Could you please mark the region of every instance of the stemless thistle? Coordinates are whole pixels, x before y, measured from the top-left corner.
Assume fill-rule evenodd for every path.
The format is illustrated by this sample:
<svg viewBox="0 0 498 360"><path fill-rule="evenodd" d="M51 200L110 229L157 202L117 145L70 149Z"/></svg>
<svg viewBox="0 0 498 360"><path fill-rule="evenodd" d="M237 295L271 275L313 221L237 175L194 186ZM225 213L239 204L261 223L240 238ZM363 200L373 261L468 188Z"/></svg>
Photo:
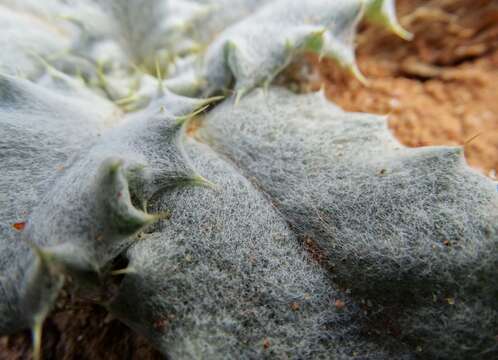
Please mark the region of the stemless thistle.
<svg viewBox="0 0 498 360"><path fill-rule="evenodd" d="M410 359L418 357L444 359L496 358L498 315L496 271L498 264L498 197L495 183L468 168L458 147L405 148L390 135L384 117L346 112L326 100L323 93L300 95L272 85L273 79L306 52L333 60L366 84L354 58L357 23L365 20L410 41L412 37L396 20L394 0L149 0L0 1L0 42L7 50L0 53L0 334L11 334L31 328L35 358L42 357L42 326L64 286L74 297L93 300L151 342L166 357L174 359L265 358L319 359ZM377 324L395 324L401 330L396 335Z"/></svg>

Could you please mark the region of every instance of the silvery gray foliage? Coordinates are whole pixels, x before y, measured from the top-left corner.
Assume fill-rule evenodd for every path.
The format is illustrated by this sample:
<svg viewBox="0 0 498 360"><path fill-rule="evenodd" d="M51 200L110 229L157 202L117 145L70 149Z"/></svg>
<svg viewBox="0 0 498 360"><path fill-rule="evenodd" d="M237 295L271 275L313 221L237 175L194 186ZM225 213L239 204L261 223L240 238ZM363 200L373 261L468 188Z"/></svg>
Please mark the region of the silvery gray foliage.
<svg viewBox="0 0 498 360"><path fill-rule="evenodd" d="M304 8L299 0L278 0L269 3L259 9L255 13L227 28L210 46L207 51L204 72L208 85L208 93L226 89L235 81L234 90L243 94L266 81L270 81L286 65L290 62L297 52L308 50L318 52L322 55L334 58L352 69L356 69L354 62L353 35L363 10L363 1L336 1L316 0L308 1Z"/></svg>
<svg viewBox="0 0 498 360"><path fill-rule="evenodd" d="M7 49L0 57L0 68L3 73L20 76L33 80L43 75L45 68L44 62L49 62L69 73L89 76L95 72L96 62L116 61L123 62L124 54L119 44L110 41L113 30L108 16L91 0L48 0L43 2L32 0L0 0L0 15L2 19L2 48Z"/></svg>
<svg viewBox="0 0 498 360"><path fill-rule="evenodd" d="M185 0L154 0L143 2L128 0L119 1L105 0L98 3L106 10L110 12L111 18L115 25L114 34L122 44L131 59L137 64L152 65L147 62L153 62L158 55L158 51L163 50L174 52L179 50L179 43L185 40L184 35L193 21L206 15L209 11L205 6Z"/></svg>
<svg viewBox="0 0 498 360"><path fill-rule="evenodd" d="M383 117L347 113L325 100L323 94L296 95L279 88L252 89L269 81L303 50L331 57L360 76L354 61L354 35L360 18L379 24L407 39L411 36L396 22L393 0L336 1L252 0L177 0L131 1L53 0L47 2L0 0L0 17L4 19L0 41L12 50L0 56L0 70L9 74L22 74L34 82L0 74L0 334L32 328L36 358L39 354L42 322L49 314L63 285L76 296L100 303L171 358L348 358L373 359L425 357L455 359L493 357L498 351L495 339L497 326L497 197L494 184L466 167L459 148L404 148L390 136ZM218 105L219 98L185 97L226 91L238 93ZM209 107L214 108L206 115L190 120Z"/></svg>
<svg viewBox="0 0 498 360"><path fill-rule="evenodd" d="M29 265L34 260L28 246L20 240L20 235L11 228L12 224L25 221L35 206L54 185L56 179L79 155L86 148L91 146L99 135L117 119L119 111L112 103L96 96L73 79L68 79L65 75L57 74L57 79L46 79L45 83L57 84L58 88L50 89L8 76L0 76L0 157L1 161L0 194L1 203L0 214L2 221L0 225L1 268L0 327L2 332L16 331L21 326L29 325L30 319L25 319L27 313L19 310L20 290L19 283L23 282L24 273Z"/></svg>
<svg viewBox="0 0 498 360"><path fill-rule="evenodd" d="M163 194L152 207L157 211L171 211L173 217L167 222L163 222L128 251L129 267L133 270L123 281L118 295L109 307L110 312L150 339L160 349L175 359L260 358L355 358L359 357L378 358L390 357L382 348L361 336L361 314L358 307L349 298L332 287L325 272L309 262L286 223L259 191L232 166L228 164L209 148L194 141L185 143L190 157L201 174L217 184L219 191L206 191L200 188L187 188ZM333 306L336 299L343 299L347 304L344 310ZM270 348L264 347L267 340Z"/></svg>
<svg viewBox="0 0 498 360"><path fill-rule="evenodd" d="M205 43L209 43L214 40L219 33L229 26L246 17L251 14L260 7L268 3L268 0L195 0L195 1L208 7L209 11L208 15L199 22L194 25L198 26L194 30L193 35L197 40Z"/></svg>
<svg viewBox="0 0 498 360"><path fill-rule="evenodd" d="M183 123L174 116L191 112L205 102L167 93L155 101L168 104L168 111L156 104L122 119L115 105L94 95L76 81L56 72L53 77L41 82L52 90L7 76L1 78L2 107L1 118L2 179L0 183L2 201L6 206L2 208L2 270L2 290L13 285L16 281L30 283L40 272L30 273L29 263L39 264L35 256L40 251L30 252L27 243L44 248L40 261L49 257L73 276L88 272L97 274L126 247L125 239L158 218L143 211L147 200L162 188L192 184L202 185L205 181L197 175L185 156L181 143ZM17 319L23 327L43 316L37 313L32 318L22 322L19 314L28 314L20 301L19 289L13 289L1 297L2 333L18 327L11 324ZM19 235L9 226L29 218L22 236L26 242L22 242ZM123 124L110 131L105 130L118 118ZM132 194L141 208L137 210L131 202ZM17 266L18 272L7 271ZM130 195L128 180L133 188Z"/></svg>
<svg viewBox="0 0 498 360"><path fill-rule="evenodd" d="M347 113L328 103L321 93L300 96L275 88L255 91L236 106L228 100L207 116L200 131L200 137L236 164L274 203L299 236L313 238L322 251L335 279L361 296L371 297L379 306L409 300L413 302L400 311L399 319L408 340L418 341L424 350L432 355L452 358L474 354L480 350L496 350L495 332L498 320L495 276L498 263L498 200L495 183L467 167L463 158L463 149L456 147L428 147L415 149L405 148L396 141L388 130L385 118L366 114ZM446 345L443 350L436 345L440 341Z"/></svg>
<svg viewBox="0 0 498 360"><path fill-rule="evenodd" d="M69 43L69 41L62 28L41 18L36 18L25 12L7 7L0 2L0 31L2 35L0 38L0 47L2 50L0 54L0 72L8 74L35 77L42 73L44 67L40 62L37 57L44 57L53 55L65 50Z"/></svg>
<svg viewBox="0 0 498 360"><path fill-rule="evenodd" d="M260 8L255 8L255 1L245 1L247 16L224 30L210 45L206 54L202 74L207 83L207 94L228 89L233 85L233 89L241 96L255 87L268 83L298 55L304 51L317 53L322 57L333 59L363 82L367 81L360 72L355 62L354 51L354 37L358 23L363 17L368 21L380 24L407 40L412 36L397 23L393 0L338 0L334 1L320 0L307 1L305 7L300 0L277 0L261 4Z"/></svg>

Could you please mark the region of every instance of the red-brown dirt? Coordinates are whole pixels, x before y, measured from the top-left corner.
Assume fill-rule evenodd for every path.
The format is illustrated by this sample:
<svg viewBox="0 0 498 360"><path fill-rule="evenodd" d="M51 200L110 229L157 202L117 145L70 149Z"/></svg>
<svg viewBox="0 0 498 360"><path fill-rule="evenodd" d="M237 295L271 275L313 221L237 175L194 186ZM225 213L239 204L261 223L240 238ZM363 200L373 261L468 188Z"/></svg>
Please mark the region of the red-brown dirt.
<svg viewBox="0 0 498 360"><path fill-rule="evenodd" d="M466 157L471 165L487 174L498 169L498 0L438 0L424 1L402 0L397 2L400 20L404 27L415 35L414 40L407 42L376 27L365 28L358 39L357 57L360 69L370 82L367 88L340 70L328 60L319 65L321 80L326 82L326 92L330 99L347 110L377 113L389 115L391 129L401 142L408 146L443 145L464 145ZM321 84L314 84L315 89Z"/></svg>

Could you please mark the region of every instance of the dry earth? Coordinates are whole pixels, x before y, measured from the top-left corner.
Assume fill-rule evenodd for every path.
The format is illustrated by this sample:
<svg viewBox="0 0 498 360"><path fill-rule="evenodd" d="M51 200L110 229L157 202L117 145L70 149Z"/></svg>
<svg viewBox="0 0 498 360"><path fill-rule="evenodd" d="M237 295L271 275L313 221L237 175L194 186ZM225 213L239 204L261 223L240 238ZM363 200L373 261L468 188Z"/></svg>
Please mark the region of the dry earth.
<svg viewBox="0 0 498 360"><path fill-rule="evenodd" d="M326 83L326 90L329 98L347 110L388 114L391 128L397 137L407 146L444 145L464 145L467 159L470 164L488 174L492 171L498 171L498 0L440 0L424 1L404 0L397 3L402 25L416 36L412 42L404 41L373 27L364 30L358 40L358 59L360 70L371 80L368 88L340 71L331 62L324 62L319 66L321 77Z"/></svg>

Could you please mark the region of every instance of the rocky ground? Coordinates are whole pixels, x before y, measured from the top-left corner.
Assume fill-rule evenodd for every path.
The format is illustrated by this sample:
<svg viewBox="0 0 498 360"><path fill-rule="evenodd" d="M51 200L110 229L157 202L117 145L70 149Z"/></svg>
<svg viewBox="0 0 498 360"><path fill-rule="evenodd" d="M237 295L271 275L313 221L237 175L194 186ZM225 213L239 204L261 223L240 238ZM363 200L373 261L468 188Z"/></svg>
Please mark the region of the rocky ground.
<svg viewBox="0 0 498 360"><path fill-rule="evenodd" d="M472 166L491 176L498 170L498 0L398 0L398 10L403 26L415 34L414 40L408 43L374 27L363 27L358 40L358 58L360 69L371 80L368 88L337 68L334 63L327 61L320 62L315 58L308 59L316 70L314 80L304 86L314 90L324 85L329 98L347 110L370 112L389 115L391 129L404 145L415 146L443 144L464 146L467 159ZM102 308L62 297L52 317L45 322L43 348L45 359L153 359L161 357L142 338L134 334L124 325L108 317ZM0 359L27 359L31 357L30 334L26 332L12 337L0 337Z"/></svg>

